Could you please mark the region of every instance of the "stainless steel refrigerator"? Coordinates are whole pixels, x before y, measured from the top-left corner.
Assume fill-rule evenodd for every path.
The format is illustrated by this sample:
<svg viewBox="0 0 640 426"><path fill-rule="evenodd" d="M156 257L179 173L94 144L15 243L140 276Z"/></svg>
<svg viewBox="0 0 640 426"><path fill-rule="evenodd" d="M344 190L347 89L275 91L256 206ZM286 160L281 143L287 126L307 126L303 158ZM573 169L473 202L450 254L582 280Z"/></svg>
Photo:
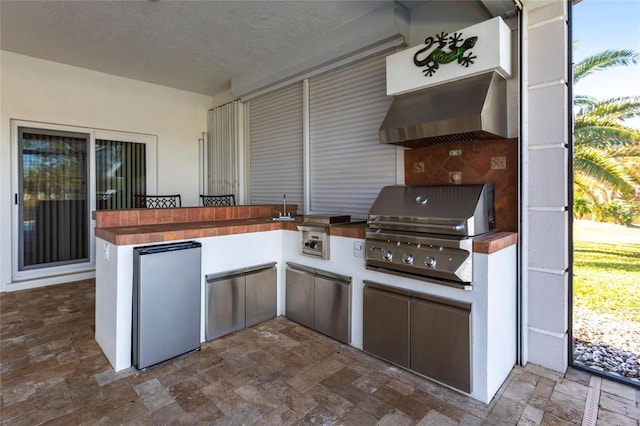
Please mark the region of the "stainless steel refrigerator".
<svg viewBox="0 0 640 426"><path fill-rule="evenodd" d="M201 304L201 244L197 242L163 244L133 248L134 257L132 354L132 360L135 367L140 370L193 350L200 348Z"/></svg>

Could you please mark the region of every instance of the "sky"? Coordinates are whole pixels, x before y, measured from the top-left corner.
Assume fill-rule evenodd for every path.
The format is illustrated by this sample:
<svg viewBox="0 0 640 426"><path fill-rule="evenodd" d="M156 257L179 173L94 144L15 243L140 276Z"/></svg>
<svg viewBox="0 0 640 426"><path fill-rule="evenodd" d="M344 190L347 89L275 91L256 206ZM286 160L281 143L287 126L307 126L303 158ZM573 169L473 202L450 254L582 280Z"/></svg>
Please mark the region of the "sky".
<svg viewBox="0 0 640 426"><path fill-rule="evenodd" d="M583 0L573 7L573 22L572 27L574 44L573 57L573 63L578 62L588 56L605 50L626 49L634 50L640 54L640 0ZM620 66L596 73L584 78L574 86L574 95L586 95L598 98L605 98L621 96L640 96L640 63L626 67ZM626 124L640 129L640 116L632 120L628 120Z"/></svg>

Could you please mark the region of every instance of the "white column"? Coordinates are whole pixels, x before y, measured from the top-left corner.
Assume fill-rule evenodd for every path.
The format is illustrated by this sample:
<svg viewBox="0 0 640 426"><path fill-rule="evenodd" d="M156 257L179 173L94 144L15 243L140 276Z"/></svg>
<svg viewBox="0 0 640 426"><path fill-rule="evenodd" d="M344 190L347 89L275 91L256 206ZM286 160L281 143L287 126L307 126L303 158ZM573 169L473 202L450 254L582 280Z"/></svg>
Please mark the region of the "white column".
<svg viewBox="0 0 640 426"><path fill-rule="evenodd" d="M523 247L523 325L524 362L529 361L563 373L568 365L568 285L569 251L568 230L570 209L568 191L570 153L569 149L568 66L568 3L562 0L550 2L526 1L523 13L523 87L522 98L523 118L522 127L523 179L522 198L523 222L521 236Z"/></svg>

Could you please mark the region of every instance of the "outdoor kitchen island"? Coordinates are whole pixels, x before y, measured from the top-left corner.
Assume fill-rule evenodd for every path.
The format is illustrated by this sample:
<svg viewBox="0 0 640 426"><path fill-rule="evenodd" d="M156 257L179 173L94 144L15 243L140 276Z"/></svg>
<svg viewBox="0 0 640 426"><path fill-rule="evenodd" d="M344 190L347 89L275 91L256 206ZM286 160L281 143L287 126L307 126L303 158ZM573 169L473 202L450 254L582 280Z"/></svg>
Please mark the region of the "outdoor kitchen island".
<svg viewBox="0 0 640 426"><path fill-rule="evenodd" d="M287 261L351 277L351 346L363 350L363 300L364 280L470 304L471 367L471 397L488 403L515 364L516 342L516 233L494 232L474 240L474 282L470 291L365 269L362 251L366 226L364 222L343 224L332 227L330 236L331 254L328 260L301 255L300 235L295 222L278 222L270 219L280 206L239 206L229 207L129 210L96 212L96 339L116 372L131 366L133 253L134 247L181 241L196 241L202 244L202 294L205 286L205 275L275 261L277 270L277 315L285 315L285 273ZM204 341L204 297L202 297L201 316L201 341Z"/></svg>

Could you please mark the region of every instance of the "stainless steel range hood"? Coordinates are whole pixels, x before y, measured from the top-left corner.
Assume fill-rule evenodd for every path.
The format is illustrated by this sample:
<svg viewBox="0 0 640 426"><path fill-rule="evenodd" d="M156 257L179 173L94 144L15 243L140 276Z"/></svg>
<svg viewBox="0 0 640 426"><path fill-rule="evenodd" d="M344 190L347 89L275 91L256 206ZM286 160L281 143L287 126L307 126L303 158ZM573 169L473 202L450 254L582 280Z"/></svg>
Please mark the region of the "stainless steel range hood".
<svg viewBox="0 0 640 426"><path fill-rule="evenodd" d="M507 137L506 81L499 75L493 72L425 89L417 92L396 96L379 130L380 142L413 148L436 144L466 142Z"/></svg>

